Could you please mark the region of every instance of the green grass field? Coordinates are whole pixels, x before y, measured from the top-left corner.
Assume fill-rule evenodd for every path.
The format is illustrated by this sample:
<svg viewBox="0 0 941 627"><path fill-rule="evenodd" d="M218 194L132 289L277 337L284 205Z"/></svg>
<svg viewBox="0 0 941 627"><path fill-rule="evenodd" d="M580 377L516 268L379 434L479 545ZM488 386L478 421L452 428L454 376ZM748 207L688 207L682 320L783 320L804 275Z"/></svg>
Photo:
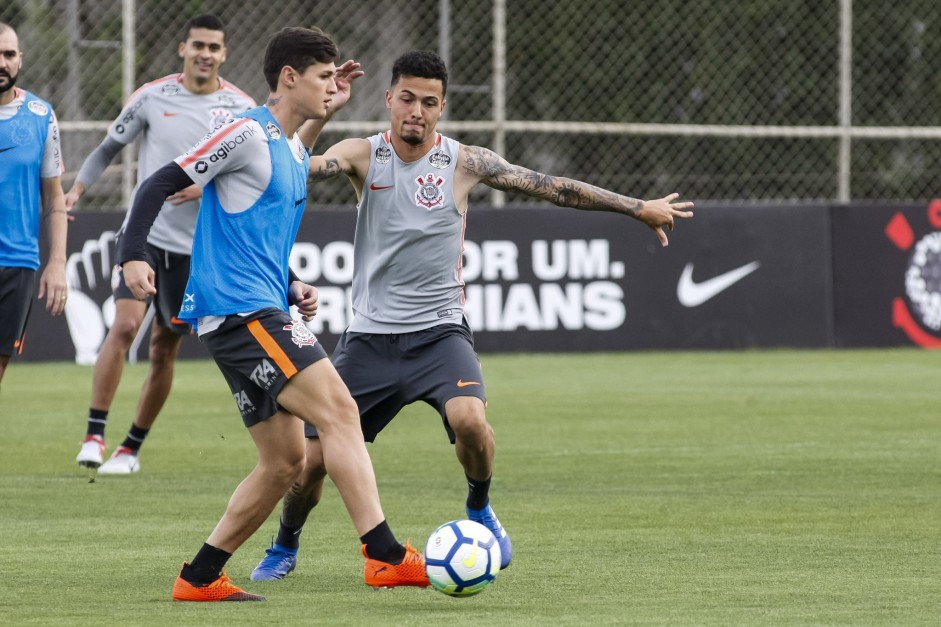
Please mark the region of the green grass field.
<svg viewBox="0 0 941 627"><path fill-rule="evenodd" d="M232 490L254 464L254 449L219 373L209 361L180 363L172 396L142 452L142 473L129 477L102 477L92 484L74 461L83 432L92 369L68 364L12 364L2 385L0 475L0 625L144 625L335 624L358 625L903 625L938 624L941 602L941 353L912 350L875 350L483 356L498 450L492 500L515 545L514 564L488 589L473 598L455 599L427 590L374 591L364 586L357 536L332 486L304 532L299 568L282 582L251 583L247 577L278 527L276 514L232 557L227 573L248 590L269 595L267 604L176 604L169 591L183 559L190 559L214 526ZM436 525L463 516L464 479L433 409L417 404L401 415L371 448L385 510L396 533L421 545ZM129 366L108 426L109 454L128 428L145 368Z"/></svg>

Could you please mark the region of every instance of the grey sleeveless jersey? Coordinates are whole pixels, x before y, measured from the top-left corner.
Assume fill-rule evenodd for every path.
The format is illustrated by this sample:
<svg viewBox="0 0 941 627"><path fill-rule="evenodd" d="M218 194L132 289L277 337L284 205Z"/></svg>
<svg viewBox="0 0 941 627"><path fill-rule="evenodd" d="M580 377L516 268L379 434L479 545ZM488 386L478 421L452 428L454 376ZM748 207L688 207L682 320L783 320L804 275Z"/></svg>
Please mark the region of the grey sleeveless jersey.
<svg viewBox="0 0 941 627"><path fill-rule="evenodd" d="M138 157L138 185L160 168L188 150L217 126L233 116L255 106L254 100L235 86L220 78L220 89L210 94L200 95L189 92L183 85L182 74L172 74L141 86L130 98L119 116L112 124L108 132L109 137L123 144L131 143L138 135L142 136ZM148 242L170 252L190 255L200 201L195 200L180 204L165 203L148 236ZM219 159L226 158L223 152Z"/></svg>
<svg viewBox="0 0 941 627"><path fill-rule="evenodd" d="M461 144L439 134L432 150L419 160L409 163L402 162L394 152L388 131L370 138L371 159L359 204L354 243L354 276L352 286L352 304L354 315L349 331L386 334L413 332L449 322L460 323L463 317L464 297L461 273L465 216L459 213L453 195L452 186Z"/></svg>

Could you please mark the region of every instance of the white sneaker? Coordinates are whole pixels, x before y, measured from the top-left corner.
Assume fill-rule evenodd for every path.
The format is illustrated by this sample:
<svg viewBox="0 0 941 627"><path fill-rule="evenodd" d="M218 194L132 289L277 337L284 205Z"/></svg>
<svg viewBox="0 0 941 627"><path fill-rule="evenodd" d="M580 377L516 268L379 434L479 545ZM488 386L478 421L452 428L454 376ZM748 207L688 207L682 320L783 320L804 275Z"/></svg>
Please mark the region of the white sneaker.
<svg viewBox="0 0 941 627"><path fill-rule="evenodd" d="M140 464L137 456L129 449L125 447L118 447L114 452L107 462L101 465L98 471L98 475L128 474L135 473L140 470Z"/></svg>
<svg viewBox="0 0 941 627"><path fill-rule="evenodd" d="M91 435L86 437L76 458L76 462L81 466L92 468L97 468L102 465L105 446L105 441L99 436L93 436Z"/></svg>

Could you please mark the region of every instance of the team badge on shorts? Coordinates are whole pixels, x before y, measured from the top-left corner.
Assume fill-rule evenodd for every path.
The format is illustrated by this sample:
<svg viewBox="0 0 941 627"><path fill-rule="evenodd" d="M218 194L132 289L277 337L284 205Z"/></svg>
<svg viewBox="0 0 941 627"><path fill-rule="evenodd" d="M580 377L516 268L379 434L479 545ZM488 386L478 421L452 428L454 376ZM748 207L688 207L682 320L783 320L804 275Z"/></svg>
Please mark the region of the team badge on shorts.
<svg viewBox="0 0 941 627"><path fill-rule="evenodd" d="M415 198L418 204L425 207L429 210L444 203L444 194L441 186L445 180L442 176L436 178L434 174L430 173L422 177L417 178L418 186L418 190Z"/></svg>
<svg viewBox="0 0 941 627"><path fill-rule="evenodd" d="M283 331L290 331L292 336L291 339L298 347L310 346L314 346L317 342L316 336L303 324L298 322L293 322L283 326Z"/></svg>

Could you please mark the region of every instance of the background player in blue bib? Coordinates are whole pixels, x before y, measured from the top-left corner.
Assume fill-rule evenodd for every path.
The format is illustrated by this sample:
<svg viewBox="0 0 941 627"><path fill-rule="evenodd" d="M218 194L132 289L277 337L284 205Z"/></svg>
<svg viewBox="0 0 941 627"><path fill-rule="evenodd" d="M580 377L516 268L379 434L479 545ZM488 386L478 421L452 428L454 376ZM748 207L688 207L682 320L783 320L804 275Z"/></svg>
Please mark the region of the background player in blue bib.
<svg viewBox="0 0 941 627"><path fill-rule="evenodd" d="M57 121L51 105L28 92L15 86L23 61L17 33L10 25L0 22L0 188L3 192L0 202L0 382L12 355L23 352L27 320L36 291L35 275L40 266L39 242L40 222L44 223L49 245L49 257L39 280L38 297L46 299L46 309L53 315L63 314L68 294L65 269L67 218L60 177L63 170Z"/></svg>

